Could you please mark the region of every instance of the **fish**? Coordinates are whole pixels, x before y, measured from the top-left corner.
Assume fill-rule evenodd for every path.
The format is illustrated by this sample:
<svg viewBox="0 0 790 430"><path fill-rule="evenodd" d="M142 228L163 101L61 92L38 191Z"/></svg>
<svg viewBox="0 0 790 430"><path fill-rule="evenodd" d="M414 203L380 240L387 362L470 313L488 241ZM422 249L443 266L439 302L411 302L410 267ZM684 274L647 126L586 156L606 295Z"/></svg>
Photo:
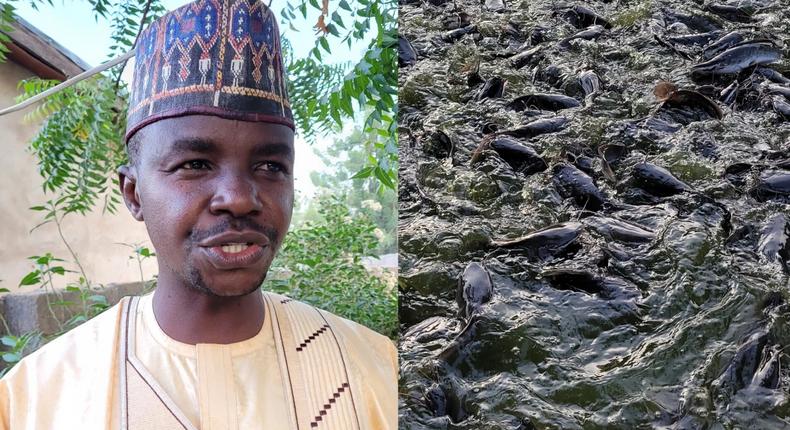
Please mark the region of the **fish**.
<svg viewBox="0 0 790 430"><path fill-rule="evenodd" d="M717 75L729 75L739 73L752 66L769 64L779 61L782 55L781 49L770 43L762 43L748 43L739 45L728 49L714 57L708 61L693 66L691 70L691 77L695 80L710 78Z"/></svg>
<svg viewBox="0 0 790 430"><path fill-rule="evenodd" d="M424 343L445 337L449 337L450 334L458 329L458 320L455 318L450 318L438 316L434 316L426 319L410 327L403 335L403 339L411 339L420 343Z"/></svg>
<svg viewBox="0 0 790 430"><path fill-rule="evenodd" d="M712 385L720 390L730 394L734 393L750 384L762 361L763 352L768 342L768 334L762 330L749 336L739 347L724 372L715 380Z"/></svg>
<svg viewBox="0 0 790 430"><path fill-rule="evenodd" d="M485 0L484 7L488 10L493 12L497 12L505 10L507 6L504 0Z"/></svg>
<svg viewBox="0 0 790 430"><path fill-rule="evenodd" d="M464 348L476 338L478 333L478 329L481 324L481 320L478 314L475 314L470 317L462 330L437 354L437 358L448 362L455 361L462 352Z"/></svg>
<svg viewBox="0 0 790 430"><path fill-rule="evenodd" d="M460 39L467 34L473 33L477 32L477 25L468 25L468 26L448 31L442 34L441 39L446 42L454 42Z"/></svg>
<svg viewBox="0 0 790 430"><path fill-rule="evenodd" d="M667 40L672 43L687 46L702 46L720 37L721 32L720 30L707 32L667 37Z"/></svg>
<svg viewBox="0 0 790 430"><path fill-rule="evenodd" d="M654 195L661 197L667 197L684 192L691 191L691 187L678 179L670 172L666 169L657 165L645 162L642 162L635 165L632 171L632 176L636 185Z"/></svg>
<svg viewBox="0 0 790 430"><path fill-rule="evenodd" d="M469 318L478 312L483 305L491 300L493 292L493 283L490 274L482 264L475 262L471 262L466 267L458 280L458 284L456 298L459 309L459 316L463 318Z"/></svg>
<svg viewBox="0 0 790 430"><path fill-rule="evenodd" d="M601 91L601 84L600 79L596 73L592 71L588 70L579 74L579 82L586 97L593 95Z"/></svg>
<svg viewBox="0 0 790 430"><path fill-rule="evenodd" d="M766 78L774 83L786 85L786 84L790 84L790 78L786 77L779 72L770 68L764 67L758 67L755 69L755 73Z"/></svg>
<svg viewBox="0 0 790 430"><path fill-rule="evenodd" d="M556 111L576 107L578 107L582 104L575 98L560 94L544 94L539 93L535 94L531 94L518 97L505 106L516 111L522 111L530 108L549 111Z"/></svg>
<svg viewBox="0 0 790 430"><path fill-rule="evenodd" d="M606 29L612 28L611 22L599 15L589 8L579 5L574 5L566 10L564 14L565 18L568 19L571 24L578 28L583 29L595 25L600 25Z"/></svg>
<svg viewBox="0 0 790 430"><path fill-rule="evenodd" d="M417 54L415 50L411 44L409 40L404 37L399 35L398 38L398 52L399 66L402 67L413 65L417 60Z"/></svg>
<svg viewBox="0 0 790 430"><path fill-rule="evenodd" d="M516 70L520 69L534 61L536 61L543 56L542 55L543 47L541 46L537 46L521 50L510 59L510 63Z"/></svg>
<svg viewBox="0 0 790 430"><path fill-rule="evenodd" d="M568 126L569 121L566 117L560 116L555 117L539 119L526 124L523 126L518 128L499 132L499 134L512 136L518 138L531 138L543 134L552 133L563 130Z"/></svg>
<svg viewBox="0 0 790 430"><path fill-rule="evenodd" d="M784 120L790 119L790 105L784 97L779 95L776 95L771 98L771 105L774 111L780 115Z"/></svg>
<svg viewBox="0 0 790 430"><path fill-rule="evenodd" d="M467 84L470 88L478 85L485 82L485 81L480 74L480 62L478 61L474 69L470 71L467 75Z"/></svg>
<svg viewBox="0 0 790 430"><path fill-rule="evenodd" d="M732 82L729 86L721 90L719 99L726 105L732 105L736 101L738 93L739 87L739 83L737 80Z"/></svg>
<svg viewBox="0 0 790 430"><path fill-rule="evenodd" d="M735 163L726 167L723 175L725 179L737 187L741 187L746 185L747 181L745 176L752 170L753 165L749 163Z"/></svg>
<svg viewBox="0 0 790 430"><path fill-rule="evenodd" d="M441 130L435 130L423 145L423 152L441 159L449 157L452 157L455 147L453 139Z"/></svg>
<svg viewBox="0 0 790 430"><path fill-rule="evenodd" d="M762 173L757 183L750 192L758 201L765 201L772 198L782 197L786 197L790 196L790 171L778 170L768 171Z"/></svg>
<svg viewBox="0 0 790 430"><path fill-rule="evenodd" d="M717 23L700 14L694 14L688 15L669 10L664 10L665 21L669 23L679 22L696 32L707 32L720 31L721 29Z"/></svg>
<svg viewBox="0 0 790 430"><path fill-rule="evenodd" d="M531 146L525 145L514 139L508 136L499 136L490 142L490 148L496 151L502 159L503 159L516 171L524 174L529 175L544 171L548 168L546 163Z"/></svg>
<svg viewBox="0 0 790 430"><path fill-rule="evenodd" d="M423 394L423 399L427 408L432 412L435 417L440 417L447 416L454 423L458 423L464 420L468 417L468 413L464 409L463 404L464 396L453 389L453 384L442 383L442 384L435 383Z"/></svg>
<svg viewBox="0 0 790 430"><path fill-rule="evenodd" d="M773 345L770 349L766 348L763 349L763 358L757 370L752 378L751 385L772 389L779 389L782 350L779 345Z"/></svg>
<svg viewBox="0 0 790 430"><path fill-rule="evenodd" d="M709 3L704 6L703 10L713 13L730 21L742 23L748 23L752 21L752 17L757 11L749 4L741 4L733 5L717 3Z"/></svg>
<svg viewBox="0 0 790 430"><path fill-rule="evenodd" d="M787 242L790 237L790 225L787 218L784 214L776 214L768 220L761 230L760 237L757 247L758 253L763 256L770 262L781 262L786 265L790 258L790 244Z"/></svg>
<svg viewBox="0 0 790 430"><path fill-rule="evenodd" d="M648 243L653 241L656 235L655 232L646 229L640 226L624 221L618 219L598 216L594 216L584 219L584 224L592 229L609 241L629 243Z"/></svg>
<svg viewBox="0 0 790 430"><path fill-rule="evenodd" d="M654 90L654 94L661 102L656 111L671 109L683 110L690 109L699 109L705 112L710 118L723 119L723 112L719 106L708 97L697 91L693 90L679 89L673 84L669 82L663 81L658 83ZM701 119L698 115L694 117ZM692 111L688 113L694 115Z"/></svg>
<svg viewBox="0 0 790 430"><path fill-rule="evenodd" d="M447 399L443 389L435 382L424 394L424 400L427 408L432 412L435 417L447 416Z"/></svg>
<svg viewBox="0 0 790 430"><path fill-rule="evenodd" d="M505 248L518 248L526 253L527 257L536 260L543 260L556 257L574 249L578 247L578 242L583 230L582 224L577 222L566 222L547 227L530 233L525 236L515 239L496 241L492 241L493 246Z"/></svg>
<svg viewBox="0 0 790 430"><path fill-rule="evenodd" d="M779 85L769 84L765 87L768 93L768 94L779 95L783 96L785 99L790 100L790 87L781 86Z"/></svg>
<svg viewBox="0 0 790 430"><path fill-rule="evenodd" d="M743 42L746 38L747 34L741 31L733 31L716 40L716 41L705 47L702 54L702 58L705 60L709 60L713 58L728 49Z"/></svg>
<svg viewBox="0 0 790 430"><path fill-rule="evenodd" d="M602 25L593 25L564 39L558 44L565 47L569 46L569 42L573 40L579 39L584 40L593 40L598 38L604 33L605 29Z"/></svg>
<svg viewBox="0 0 790 430"><path fill-rule="evenodd" d="M501 98L505 89L506 81L499 77L493 77L488 80L485 83L478 93L475 98L478 101L482 100L486 98Z"/></svg>
<svg viewBox="0 0 790 430"><path fill-rule="evenodd" d="M560 195L564 198L573 198L576 204L586 210L595 211L601 210L608 199L596 185L591 177L574 166L567 163L559 163L554 166L552 180Z"/></svg>

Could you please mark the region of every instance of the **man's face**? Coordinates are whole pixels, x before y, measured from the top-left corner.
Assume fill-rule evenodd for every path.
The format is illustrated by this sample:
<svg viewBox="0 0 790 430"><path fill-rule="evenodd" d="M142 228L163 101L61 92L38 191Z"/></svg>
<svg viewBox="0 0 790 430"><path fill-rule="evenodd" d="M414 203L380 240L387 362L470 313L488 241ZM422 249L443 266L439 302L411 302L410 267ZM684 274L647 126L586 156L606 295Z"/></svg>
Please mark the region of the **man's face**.
<svg viewBox="0 0 790 430"><path fill-rule="evenodd" d="M135 218L144 221L157 255L160 268L159 282L174 281L217 296L239 296L255 291L261 284L288 228L293 208L293 174L294 154L292 130L284 125L230 120L213 116L193 115L157 121L141 130L139 153L135 165L121 168L121 185L126 203Z"/></svg>

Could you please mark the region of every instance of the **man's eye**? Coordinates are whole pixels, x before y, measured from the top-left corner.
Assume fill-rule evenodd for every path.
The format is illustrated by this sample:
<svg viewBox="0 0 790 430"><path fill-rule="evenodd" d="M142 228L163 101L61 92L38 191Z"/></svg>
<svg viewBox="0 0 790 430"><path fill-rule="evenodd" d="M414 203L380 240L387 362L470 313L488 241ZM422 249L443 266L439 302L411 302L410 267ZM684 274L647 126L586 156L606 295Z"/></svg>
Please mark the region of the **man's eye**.
<svg viewBox="0 0 790 430"><path fill-rule="evenodd" d="M270 162L265 162L258 164L258 168L265 171L277 173L282 172L286 172L286 167L280 163L276 162Z"/></svg>
<svg viewBox="0 0 790 430"><path fill-rule="evenodd" d="M208 163L203 160L191 160L182 164L179 168L186 170L197 170L208 169L209 167Z"/></svg>

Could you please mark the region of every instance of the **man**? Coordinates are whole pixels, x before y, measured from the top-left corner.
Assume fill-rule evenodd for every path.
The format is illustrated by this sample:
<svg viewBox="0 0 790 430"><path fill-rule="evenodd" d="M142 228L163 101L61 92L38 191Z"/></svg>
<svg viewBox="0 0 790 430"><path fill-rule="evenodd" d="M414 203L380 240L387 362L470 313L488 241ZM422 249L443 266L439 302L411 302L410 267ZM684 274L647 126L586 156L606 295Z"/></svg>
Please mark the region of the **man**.
<svg viewBox="0 0 790 430"><path fill-rule="evenodd" d="M120 186L126 205L136 220L144 221L157 254L160 274L154 295L126 299L103 314L64 335L22 360L0 382L0 428L23 429L344 429L396 429L397 367L393 342L357 324L278 295L260 292L259 288L289 226L293 206L294 126L287 98L276 18L263 3L253 0L198 0L167 14L142 33L136 48L136 60L126 135L130 163L119 170Z"/></svg>

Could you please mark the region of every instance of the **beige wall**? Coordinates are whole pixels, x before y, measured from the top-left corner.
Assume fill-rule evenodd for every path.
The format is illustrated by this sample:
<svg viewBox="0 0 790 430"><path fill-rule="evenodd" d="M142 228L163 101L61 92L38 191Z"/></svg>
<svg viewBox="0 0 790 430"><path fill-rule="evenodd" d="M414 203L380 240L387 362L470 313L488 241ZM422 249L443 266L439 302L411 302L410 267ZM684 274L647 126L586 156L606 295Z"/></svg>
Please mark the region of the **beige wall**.
<svg viewBox="0 0 790 430"><path fill-rule="evenodd" d="M24 290L17 287L20 281L33 267L27 257L50 252L57 257L71 261L70 254L59 238L56 226L50 223L31 232L29 231L43 220L42 212L30 211L29 207L43 204L51 197L44 194L41 187L42 179L38 172L35 157L27 151L28 143L41 125L24 122L23 117L29 110L0 117L0 210L0 288L6 288L14 292ZM143 224L134 220L122 205L115 215L101 214L101 207L94 213L83 216L76 214L68 215L63 223L64 234L79 258L90 280L95 283L126 282L139 281L140 277L137 262L129 259L133 250L117 243L140 243L150 247L150 242ZM0 64L0 108L13 104L13 99L18 95L17 82L31 76L31 72L10 61ZM156 263L153 257L142 266L146 279L150 279L156 271ZM60 277L56 285L63 288L66 284L66 280Z"/></svg>

